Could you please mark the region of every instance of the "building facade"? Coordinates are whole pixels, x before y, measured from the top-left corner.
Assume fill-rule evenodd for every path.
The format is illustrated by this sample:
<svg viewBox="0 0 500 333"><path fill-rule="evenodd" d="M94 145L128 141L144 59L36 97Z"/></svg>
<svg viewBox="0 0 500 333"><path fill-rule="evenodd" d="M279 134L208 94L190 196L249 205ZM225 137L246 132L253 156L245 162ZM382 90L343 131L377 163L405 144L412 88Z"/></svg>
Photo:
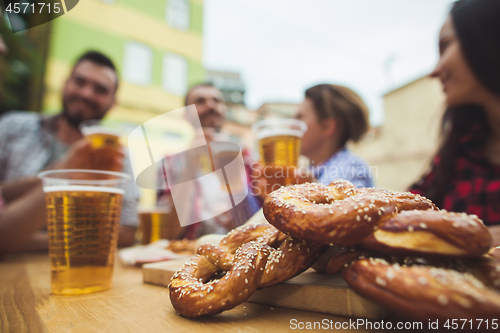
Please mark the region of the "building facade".
<svg viewBox="0 0 500 333"><path fill-rule="evenodd" d="M383 96L384 100L385 121L382 127L377 128L371 133L366 136L364 140L357 145L351 147L354 152L362 157L372 166L371 170L377 187L393 190L405 190L423 174L429 166L432 158L437 150L439 142L439 129L441 117L445 108L443 91L438 80L425 76L389 92Z"/></svg>
<svg viewBox="0 0 500 333"><path fill-rule="evenodd" d="M117 66L120 78L120 87L118 93L118 104L109 114L110 119L133 124L140 124L160 114L182 107L184 95L189 85L204 80L205 73L202 63L202 42L203 0L86 0L80 2L76 8L52 22L48 40L49 44L46 57L45 94L43 101L43 109L47 112L59 112L61 105L61 90L75 60L87 50L97 50L109 56ZM176 128L172 126L171 130L175 132Z"/></svg>

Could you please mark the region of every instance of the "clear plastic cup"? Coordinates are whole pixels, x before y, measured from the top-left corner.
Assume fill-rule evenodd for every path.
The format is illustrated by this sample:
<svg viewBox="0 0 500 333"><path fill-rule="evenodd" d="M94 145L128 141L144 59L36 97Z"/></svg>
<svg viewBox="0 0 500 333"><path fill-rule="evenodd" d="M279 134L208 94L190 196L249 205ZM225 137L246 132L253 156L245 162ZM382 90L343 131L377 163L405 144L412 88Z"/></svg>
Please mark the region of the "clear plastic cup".
<svg viewBox="0 0 500 333"><path fill-rule="evenodd" d="M117 155L122 153L122 146L120 138L122 133L119 130L102 125L99 120L90 120L81 123L79 127L82 133L89 141L92 149L90 157L92 168L97 170L120 171L120 167L116 162Z"/></svg>
<svg viewBox="0 0 500 333"><path fill-rule="evenodd" d="M38 177L42 180L46 199L49 240L49 254L51 262L51 279L52 293L60 295L74 295L91 293L111 288L114 260L117 244L123 196L125 192L127 182L130 178L127 174L107 171L85 170L52 170L40 173Z"/></svg>
<svg viewBox="0 0 500 333"><path fill-rule="evenodd" d="M303 135L307 129L307 125L302 121L294 119L286 119L275 118L259 121L252 126L252 130L254 131L259 142L259 150L262 162L266 166L292 166L297 167L299 158L301 142Z"/></svg>

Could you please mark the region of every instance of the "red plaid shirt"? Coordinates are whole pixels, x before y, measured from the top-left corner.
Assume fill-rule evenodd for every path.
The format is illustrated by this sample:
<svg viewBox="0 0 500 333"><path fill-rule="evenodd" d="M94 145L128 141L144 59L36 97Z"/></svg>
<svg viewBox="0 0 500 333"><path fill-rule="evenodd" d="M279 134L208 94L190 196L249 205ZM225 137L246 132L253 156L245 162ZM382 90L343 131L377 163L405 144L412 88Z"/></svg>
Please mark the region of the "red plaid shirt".
<svg viewBox="0 0 500 333"><path fill-rule="evenodd" d="M447 189L441 203L436 203L440 208L455 212L465 212L469 214L474 214L481 218L486 225L491 225L500 224L500 166L491 164L484 154L473 143L473 133L463 137L461 141L463 145L462 153L457 159L455 164L454 177ZM431 167L431 171L427 174L417 183L410 187L410 191L425 196L434 180L436 167L440 162L440 157L436 156L433 161Z"/></svg>

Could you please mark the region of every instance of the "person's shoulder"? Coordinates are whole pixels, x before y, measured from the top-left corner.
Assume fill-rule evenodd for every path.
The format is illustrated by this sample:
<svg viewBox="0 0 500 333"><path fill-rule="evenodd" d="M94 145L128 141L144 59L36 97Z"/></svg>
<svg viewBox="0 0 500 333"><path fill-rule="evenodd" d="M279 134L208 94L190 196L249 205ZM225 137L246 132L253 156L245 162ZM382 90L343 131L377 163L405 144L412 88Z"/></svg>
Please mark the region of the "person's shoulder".
<svg viewBox="0 0 500 333"><path fill-rule="evenodd" d="M353 153L346 149L345 152L351 165L355 171L351 180L357 187L374 187L374 179L373 171L367 162L359 156Z"/></svg>
<svg viewBox="0 0 500 333"><path fill-rule="evenodd" d="M11 111L4 114L0 117L0 124L7 128L11 130L19 130L20 127L28 127L32 128L32 127L40 122L41 116L40 114L35 112L17 111Z"/></svg>
<svg viewBox="0 0 500 333"><path fill-rule="evenodd" d="M342 151L343 157L346 160L350 162L350 164L355 166L362 167L369 167L369 164L361 157L347 149L346 149Z"/></svg>

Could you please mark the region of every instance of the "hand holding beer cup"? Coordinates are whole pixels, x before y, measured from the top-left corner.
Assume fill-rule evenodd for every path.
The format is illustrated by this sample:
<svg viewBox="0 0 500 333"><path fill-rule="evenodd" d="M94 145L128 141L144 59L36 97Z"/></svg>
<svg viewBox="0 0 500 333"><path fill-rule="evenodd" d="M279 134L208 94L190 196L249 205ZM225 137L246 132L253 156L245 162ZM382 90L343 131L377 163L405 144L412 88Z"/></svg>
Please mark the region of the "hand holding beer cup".
<svg viewBox="0 0 500 333"><path fill-rule="evenodd" d="M262 197L263 197L280 187L296 183L302 183L313 179L309 174L302 175L298 169L298 164L302 137L308 126L302 121L294 119L267 119L256 123L251 127L255 133L259 143L259 149L261 160L261 166L256 165L253 169L253 173L252 177Z"/></svg>
<svg viewBox="0 0 500 333"><path fill-rule="evenodd" d="M122 146L120 142L120 132L116 130L101 125L98 120L85 121L80 125L80 129L85 138L90 142L90 153L89 158L91 162L90 169L114 171L120 171L123 166L116 163L118 158L123 155Z"/></svg>
<svg viewBox="0 0 500 333"><path fill-rule="evenodd" d="M252 181L251 183L254 193L263 199L274 190L276 190L282 186L293 184L302 184L308 182L314 182L315 179L310 171L304 168L290 168L288 177L280 177L283 167L264 166L258 162L254 162L251 167L251 177Z"/></svg>
<svg viewBox="0 0 500 333"><path fill-rule="evenodd" d="M79 140L73 144L64 158L57 163L53 165L50 169L96 169L95 161L93 157L93 151L91 146L91 142L86 138L82 138L84 139ZM117 152L113 154L111 163L113 164L113 169L122 170L124 161L124 154L121 147ZM102 177L106 177L103 174Z"/></svg>

